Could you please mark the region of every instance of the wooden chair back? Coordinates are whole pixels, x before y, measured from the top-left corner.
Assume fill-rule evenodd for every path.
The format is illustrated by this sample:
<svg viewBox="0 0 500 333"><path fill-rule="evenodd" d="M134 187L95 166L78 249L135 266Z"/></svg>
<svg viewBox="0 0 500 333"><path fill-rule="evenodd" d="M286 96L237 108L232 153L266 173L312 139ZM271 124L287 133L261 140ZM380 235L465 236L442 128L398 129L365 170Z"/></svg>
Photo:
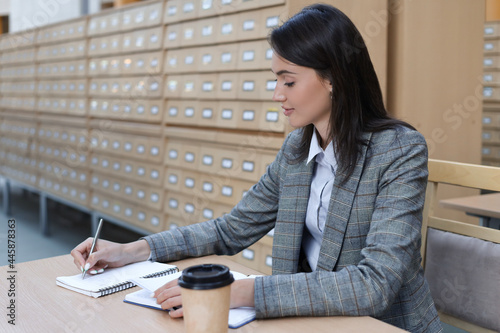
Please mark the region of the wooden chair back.
<svg viewBox="0 0 500 333"><path fill-rule="evenodd" d="M497 305L491 314L473 314L474 309L469 308L473 302L478 285L466 285L471 282L466 280L459 283L459 287L444 291L442 285L438 289L433 291L433 284L449 283L456 282L460 277L451 269L447 271L448 263L452 266L460 265L460 251L465 251L461 258L466 258L468 254L472 254L465 245L471 243L473 248L484 244L490 249L484 255L485 260L500 258L500 242L500 230L480 226L435 216L435 209L438 204L436 196L440 184L447 184L469 188L494 191L500 192L500 168L430 159L428 164L429 170L428 184L424 209L422 231L422 254L424 270L433 294L440 317L442 321L471 332L495 332L500 330L500 301L494 301ZM478 272L472 274L472 279L477 282L490 273L500 281L500 265L481 272L478 264ZM447 297L447 306L439 306L435 292ZM458 267L463 270L458 273L469 272L475 267ZM500 295L500 283L490 291ZM460 304L465 294L470 304ZM426 257L430 248L434 249L431 258ZM457 312L447 310L448 306L458 308ZM430 232L435 233L431 241L442 244L431 244ZM464 312L464 315L454 316L448 312L459 313ZM454 255L459 255L458 259L451 259ZM432 261L432 269L426 265ZM430 280L428 274L434 278L434 282ZM479 297L477 302L481 303L481 295ZM484 256L480 250L479 257ZM484 317L489 317L483 322ZM445 295L446 291L451 294ZM464 236L469 238L459 238Z"/></svg>

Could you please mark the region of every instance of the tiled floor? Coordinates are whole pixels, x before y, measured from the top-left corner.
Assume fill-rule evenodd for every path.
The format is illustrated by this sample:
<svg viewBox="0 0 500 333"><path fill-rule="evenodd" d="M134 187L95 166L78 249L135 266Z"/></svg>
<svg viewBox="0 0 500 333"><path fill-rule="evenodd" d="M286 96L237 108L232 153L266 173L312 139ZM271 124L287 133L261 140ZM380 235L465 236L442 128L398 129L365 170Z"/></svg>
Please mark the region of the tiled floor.
<svg viewBox="0 0 500 333"><path fill-rule="evenodd" d="M25 191L11 185L11 215L6 217L3 205L2 191L0 191L0 254L6 254L7 220L13 218L16 222L16 263L67 254L79 243L90 236L90 216L78 211L52 201L48 201L48 210L50 230L50 237L45 237L41 234L38 217L39 201L37 195ZM105 224L102 230L102 238L122 243L136 240L140 235L111 224ZM467 332L445 324L444 333L465 333ZM6 265L8 261L7 255L0 255L0 266ZM3 182L0 177L0 189L3 189Z"/></svg>

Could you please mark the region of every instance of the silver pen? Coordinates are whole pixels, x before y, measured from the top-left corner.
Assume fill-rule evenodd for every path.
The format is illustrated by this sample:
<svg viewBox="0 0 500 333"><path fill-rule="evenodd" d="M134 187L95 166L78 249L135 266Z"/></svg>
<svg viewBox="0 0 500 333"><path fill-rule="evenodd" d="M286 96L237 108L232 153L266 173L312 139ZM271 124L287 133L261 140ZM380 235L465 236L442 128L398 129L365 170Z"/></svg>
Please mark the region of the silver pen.
<svg viewBox="0 0 500 333"><path fill-rule="evenodd" d="M92 244L89 254L89 258L93 252L94 248L99 237L99 236L103 222L103 219L101 218L98 225L94 238ZM89 265L87 263L83 269L82 267L82 279L86 278L85 277L86 273L90 267L86 267Z"/></svg>

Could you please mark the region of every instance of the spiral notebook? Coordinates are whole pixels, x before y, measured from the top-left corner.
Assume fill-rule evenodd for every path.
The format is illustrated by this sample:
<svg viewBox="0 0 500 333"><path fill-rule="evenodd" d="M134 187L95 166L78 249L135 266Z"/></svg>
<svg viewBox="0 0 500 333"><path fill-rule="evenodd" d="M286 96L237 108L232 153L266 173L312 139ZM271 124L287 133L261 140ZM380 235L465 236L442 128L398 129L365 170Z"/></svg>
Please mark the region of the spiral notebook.
<svg viewBox="0 0 500 333"><path fill-rule="evenodd" d="M157 304L156 299L151 296L154 291L166 283L179 278L182 272L179 272L171 275L152 279L137 278L132 279L134 283L143 289L130 293L125 296L124 302L145 307L162 310L161 305ZM238 328L254 320L256 316L255 309L252 307L242 307L230 309L228 319L228 327L233 329ZM231 271L235 279L254 278L256 275L249 276L235 271Z"/></svg>
<svg viewBox="0 0 500 333"><path fill-rule="evenodd" d="M117 268L107 268L103 273L95 275L87 274L83 280L81 274L70 276L56 277L56 284L61 287L81 293L95 298L107 295L124 290L135 286L136 284L130 280L137 278L147 278L163 276L175 273L179 271L177 267L173 265L160 263L156 262L144 261Z"/></svg>

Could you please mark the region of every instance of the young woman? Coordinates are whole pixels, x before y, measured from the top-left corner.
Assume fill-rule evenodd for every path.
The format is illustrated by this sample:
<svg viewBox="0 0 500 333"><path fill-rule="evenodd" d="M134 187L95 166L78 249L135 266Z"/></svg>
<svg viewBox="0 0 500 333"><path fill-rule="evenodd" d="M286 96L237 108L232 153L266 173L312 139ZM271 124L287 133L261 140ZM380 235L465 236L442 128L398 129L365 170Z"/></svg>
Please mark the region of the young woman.
<svg viewBox="0 0 500 333"><path fill-rule="evenodd" d="M257 241L274 228L273 259L273 275L237 281L232 285L231 306L255 306L258 318L293 316L372 316L412 332L438 332L442 329L420 264L421 223L427 178L427 150L424 138L408 124L391 118L385 109L379 84L367 50L360 34L351 21L340 11L330 6L317 4L307 7L271 33L269 40L274 51L272 69L278 79L272 100L280 102L290 124L298 129L289 134L275 160L260 180L228 214L213 220L148 236L129 245L100 241L97 251L89 257L90 238L71 251L79 268L88 262L94 274L107 265L112 267L146 259L167 262L189 257L215 254L234 255ZM181 305L180 289L174 281L156 291L157 300L165 308ZM182 316L182 308L169 313L174 317Z"/></svg>

